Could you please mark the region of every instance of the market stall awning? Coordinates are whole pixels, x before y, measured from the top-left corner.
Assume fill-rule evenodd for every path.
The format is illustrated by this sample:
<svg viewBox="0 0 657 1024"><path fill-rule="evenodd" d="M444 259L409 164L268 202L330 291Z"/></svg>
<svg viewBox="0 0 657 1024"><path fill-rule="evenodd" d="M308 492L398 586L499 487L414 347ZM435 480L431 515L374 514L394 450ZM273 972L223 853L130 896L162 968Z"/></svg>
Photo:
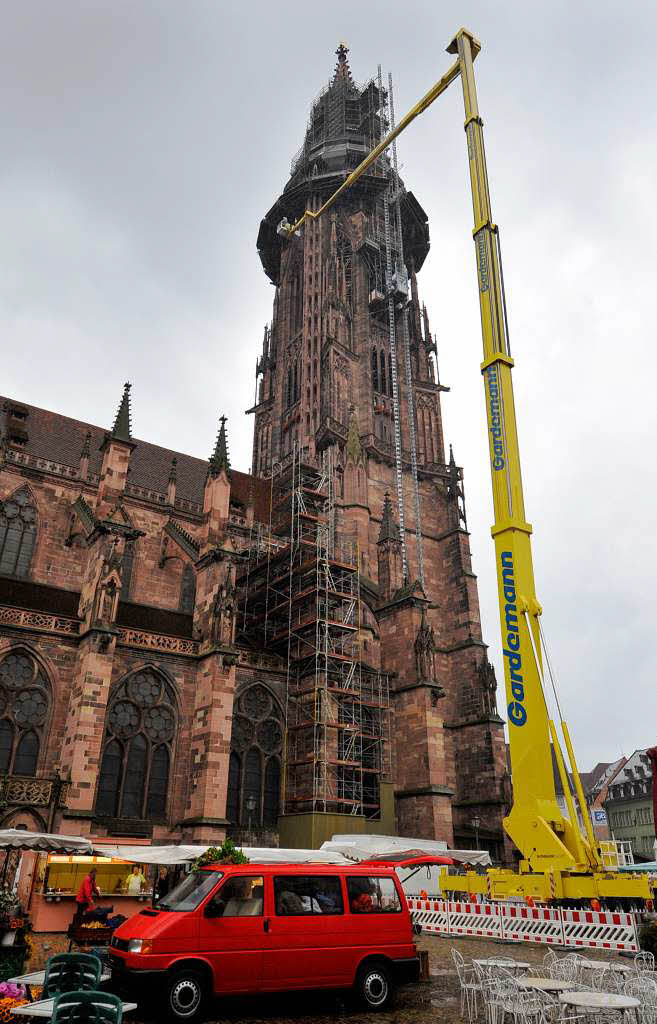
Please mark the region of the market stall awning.
<svg viewBox="0 0 657 1024"><path fill-rule="evenodd" d="M176 845L160 846L138 845L131 846L123 845L111 845L95 843L93 848L96 855L116 858L135 863L159 865L171 865L191 863L208 849L210 845ZM340 853L312 850L242 847L243 852L253 864L282 863L299 863L344 864L350 862Z"/></svg>
<svg viewBox="0 0 657 1024"><path fill-rule="evenodd" d="M404 852L398 851L369 858L361 862L365 864L385 864L386 866L403 867L414 867L426 865L450 866L454 864L452 857L442 854L426 854L418 851L411 850Z"/></svg>
<svg viewBox="0 0 657 1024"><path fill-rule="evenodd" d="M407 837L368 835L338 834L322 844L322 851L340 852L350 860L359 862L375 858L390 860L395 856L417 856L426 855L438 858L442 856L450 859L446 863L452 862L484 867L491 864L491 859L487 850L458 850L448 849L446 842L438 840L427 840ZM432 862L438 864L438 859Z"/></svg>
<svg viewBox="0 0 657 1024"><path fill-rule="evenodd" d="M92 844L87 838L32 832L25 829L0 829L0 849L16 849L26 851L32 850L40 852L92 854Z"/></svg>

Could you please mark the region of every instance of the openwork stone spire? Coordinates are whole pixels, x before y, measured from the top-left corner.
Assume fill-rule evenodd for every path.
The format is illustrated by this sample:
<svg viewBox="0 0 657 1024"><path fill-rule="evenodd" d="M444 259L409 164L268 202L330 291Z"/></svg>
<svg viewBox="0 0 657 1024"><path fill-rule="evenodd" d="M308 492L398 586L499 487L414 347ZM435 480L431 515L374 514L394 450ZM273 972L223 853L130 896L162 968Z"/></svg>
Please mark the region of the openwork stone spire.
<svg viewBox="0 0 657 1024"><path fill-rule="evenodd" d="M223 470L230 477L230 465L228 451L225 425L227 417L223 416L219 419L221 425L218 434L214 450L209 460L209 475L213 477L218 476Z"/></svg>
<svg viewBox="0 0 657 1024"><path fill-rule="evenodd" d="M335 68L334 78L333 83L343 81L348 82L352 82L351 73L347 57L349 49L345 42L341 41L338 46L335 52L338 58L338 61Z"/></svg>
<svg viewBox="0 0 657 1024"><path fill-rule="evenodd" d="M131 383L125 382L122 399L115 419L111 434L112 438L119 440L127 441L131 441L131 419L130 396Z"/></svg>

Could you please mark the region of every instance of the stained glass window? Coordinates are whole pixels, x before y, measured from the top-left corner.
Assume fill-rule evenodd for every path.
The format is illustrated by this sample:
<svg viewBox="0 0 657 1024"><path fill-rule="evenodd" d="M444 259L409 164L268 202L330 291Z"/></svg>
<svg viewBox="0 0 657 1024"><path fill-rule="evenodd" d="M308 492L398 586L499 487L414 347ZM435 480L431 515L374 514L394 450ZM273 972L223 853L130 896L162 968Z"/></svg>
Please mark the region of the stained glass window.
<svg viewBox="0 0 657 1024"><path fill-rule="evenodd" d="M281 757L283 742L283 720L279 707L270 690L261 683L255 683L244 690L236 701L234 710L227 796L226 816L232 824L254 827L275 827L280 808ZM249 812L247 802L251 797L254 808Z"/></svg>
<svg viewBox="0 0 657 1024"><path fill-rule="evenodd" d="M0 574L27 578L35 543L37 526L37 511L27 487L23 487L0 504Z"/></svg>
<svg viewBox="0 0 657 1024"><path fill-rule="evenodd" d="M96 800L96 812L100 815L161 820L165 818L169 777L177 723L176 698L171 687L161 675L152 669L147 668L130 676L116 687L111 696L107 712L104 746Z"/></svg>
<svg viewBox="0 0 657 1024"><path fill-rule="evenodd" d="M38 663L27 651L15 650L7 654L0 662L0 771L31 776L36 774L41 740L50 709L51 699L50 685Z"/></svg>

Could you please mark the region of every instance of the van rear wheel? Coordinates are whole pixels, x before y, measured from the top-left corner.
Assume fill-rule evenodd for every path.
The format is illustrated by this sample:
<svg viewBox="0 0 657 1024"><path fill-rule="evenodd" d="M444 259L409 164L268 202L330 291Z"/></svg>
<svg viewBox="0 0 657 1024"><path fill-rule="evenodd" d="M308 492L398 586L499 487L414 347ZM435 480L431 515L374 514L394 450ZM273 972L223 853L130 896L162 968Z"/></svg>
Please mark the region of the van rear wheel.
<svg viewBox="0 0 657 1024"><path fill-rule="evenodd" d="M379 1011L387 1008L393 993L393 988L389 970L384 964L375 962L364 966L359 970L356 981L355 990L358 997L363 1006L372 1011Z"/></svg>
<svg viewBox="0 0 657 1024"><path fill-rule="evenodd" d="M208 995L205 981L201 974L191 969L184 969L174 973L168 978L165 993L165 1004L169 1019L187 1024L194 1024L202 1019Z"/></svg>

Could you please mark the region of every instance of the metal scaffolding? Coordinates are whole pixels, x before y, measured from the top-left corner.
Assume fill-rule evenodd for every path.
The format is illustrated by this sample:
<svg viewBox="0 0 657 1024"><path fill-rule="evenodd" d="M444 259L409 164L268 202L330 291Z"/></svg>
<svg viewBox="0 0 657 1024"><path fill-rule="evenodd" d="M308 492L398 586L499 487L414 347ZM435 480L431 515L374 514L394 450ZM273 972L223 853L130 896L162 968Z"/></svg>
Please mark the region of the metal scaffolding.
<svg viewBox="0 0 657 1024"><path fill-rule="evenodd" d="M258 531L238 580L240 595L240 640L279 653L286 661L286 750L283 792L284 813L328 812L378 817L380 813L380 780L390 772L390 700L388 675L363 663L360 647L361 614L358 543L335 532L334 471L330 447L317 462L298 450L295 444L290 458L271 475L270 532Z"/></svg>

